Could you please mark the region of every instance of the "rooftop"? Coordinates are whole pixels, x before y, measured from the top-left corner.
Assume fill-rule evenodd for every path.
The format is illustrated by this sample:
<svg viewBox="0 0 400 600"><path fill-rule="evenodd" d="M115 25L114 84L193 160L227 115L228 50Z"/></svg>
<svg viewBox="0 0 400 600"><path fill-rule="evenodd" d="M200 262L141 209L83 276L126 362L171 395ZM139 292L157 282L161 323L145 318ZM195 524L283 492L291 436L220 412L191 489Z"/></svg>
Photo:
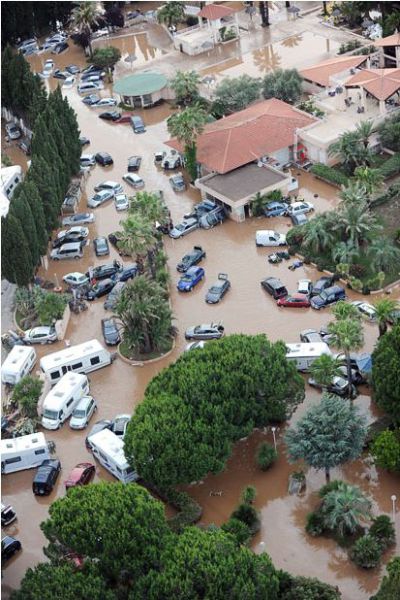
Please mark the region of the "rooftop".
<svg viewBox="0 0 400 600"><path fill-rule="evenodd" d="M336 57L319 63L310 67L300 70L300 73L303 78L325 87L329 86L331 77L349 69L358 67L367 60L367 56L346 56L342 57Z"/></svg>
<svg viewBox="0 0 400 600"><path fill-rule="evenodd" d="M235 12L235 10L227 6L213 4L209 4L202 8L202 9L197 16L202 17L211 21L220 19L229 16Z"/></svg>
<svg viewBox="0 0 400 600"><path fill-rule="evenodd" d="M115 92L122 95L133 96L140 96L153 93L160 90L166 86L168 81L166 77L161 73L150 71L144 71L146 72L139 73L125 77L116 82L113 87L114 91Z"/></svg>
<svg viewBox="0 0 400 600"><path fill-rule="evenodd" d="M355 86L363 88L377 99L380 100L385 100L389 98L398 91L400 90L400 68L390 68L386 69L366 69L354 75L345 81L345 87L351 87Z"/></svg>
<svg viewBox="0 0 400 600"><path fill-rule="evenodd" d="M396 46L400 46L400 33L394 33L394 34L381 39L375 40L373 41L374 46L379 47Z"/></svg>
<svg viewBox="0 0 400 600"><path fill-rule="evenodd" d="M255 195L256 193L285 180L287 176L265 165L260 167L254 162L223 175L216 174L199 180L200 185L202 182L207 188L236 202Z"/></svg>
<svg viewBox="0 0 400 600"><path fill-rule="evenodd" d="M227 173L273 152L293 145L295 141L296 130L312 124L319 121L315 117L303 112L280 100L270 99L254 104L246 109L214 122L206 125L203 132L197 139L197 160L209 170L222 174ZM175 138L165 143L178 150L182 150L181 144Z"/></svg>

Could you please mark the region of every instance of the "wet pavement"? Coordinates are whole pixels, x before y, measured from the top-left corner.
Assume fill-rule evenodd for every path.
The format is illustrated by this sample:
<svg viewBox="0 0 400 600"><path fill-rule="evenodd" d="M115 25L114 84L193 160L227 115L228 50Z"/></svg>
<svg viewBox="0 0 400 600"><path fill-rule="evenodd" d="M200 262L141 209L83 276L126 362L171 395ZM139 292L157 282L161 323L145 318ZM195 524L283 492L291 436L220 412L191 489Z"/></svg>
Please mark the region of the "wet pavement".
<svg viewBox="0 0 400 600"><path fill-rule="evenodd" d="M260 280L269 275L278 275L291 292L295 290L298 279L306 277L315 280L321 275L311 267L305 266L293 272L288 270L288 262L270 266L266 257L272 250L255 247L255 230L273 227L282 233L288 230L289 220L284 218L271 220L257 218L239 224L229 221L210 231L198 230L179 240L164 238L171 278L171 298L176 324L179 330L175 349L169 357L150 365L137 368L117 359L111 366L90 374L91 393L99 403L95 419L112 418L119 413L132 413L143 397L144 390L153 376L179 356L186 345L183 334L186 327L203 322L223 320L227 333L266 333L271 340L298 341L299 330L310 327L318 328L332 320L330 311L278 308L274 300L261 289ZM256 505L261 510L262 528L253 543L254 551L268 551L276 566L298 574L316 577L340 587L344 600L365 600L376 589L382 568L367 573L355 568L336 544L328 540L308 538L304 531L305 516L316 502L315 492L323 482L323 474L309 469L307 476L307 493L301 498L288 497L287 492L287 477L290 470L299 468L288 466L284 453L281 430L278 434L279 461L268 473L261 473L254 465L255 448L261 439L271 440L271 432L257 432L247 440L238 443L225 471L189 488L191 493L204 507L202 522L220 524L227 519L239 500L241 490L246 484L256 485L258 493ZM129 125L106 123L98 118L99 110L86 107L73 88L65 92L78 117L82 134L90 138L92 144L84 149L85 153L108 151L116 161L111 168L94 167L87 178L86 191L90 196L95 185L105 180L121 181L130 155L139 154L143 157L140 174L144 178L146 191L162 190L175 223L200 199L199 191L191 188L181 195L172 192L167 175L155 167L152 157L168 138L165 120L172 110L165 104L139 113L143 118L148 132L136 136ZM19 517L6 531L21 540L24 550L4 568L3 589L6 598L10 589L17 586L27 568L44 559L42 551L45 540L38 525L46 518L49 504L65 493L63 483L74 464L91 458L84 445L85 432L72 431L66 423L59 431L45 432L47 439L56 441L56 454L62 461L62 471L54 491L49 497L39 499L32 494L31 487L34 471L25 471L3 477L2 502L12 503ZM376 511L390 513L390 496L400 487L394 476L371 468L364 462L358 461L332 473L361 486L374 499ZM176 263L194 245L202 245L208 254L202 265L207 273L204 281L190 294L179 294L175 288L178 278ZM100 321L105 314L101 299L89 304L88 312L71 316L66 338L73 344L94 338L102 340ZM299 176L299 195L313 202L317 211L334 209L338 202L335 189L302 172ZM110 258L97 259L91 242L80 261L51 262L47 271L38 273L58 285L65 273L77 270L85 272L90 265L102 264L119 257L112 247ZM117 229L124 213L117 213L112 202L95 210L96 222L89 226L91 240L98 235L105 235ZM221 270L228 273L232 288L220 305L210 306L204 302L205 292ZM82 51L72 48L68 53L56 58L57 68L76 62L82 65ZM377 339L377 326L365 323L365 349L371 351ZM316 391L307 389L306 399L293 417L293 422L320 396ZM65 347L61 342L50 347L37 347L38 357ZM96 462L96 479L114 480ZM365 393L354 402L366 409L370 406L370 397ZM48 54L30 59L39 70ZM221 496L210 496L211 491L223 491ZM79 208L86 211L86 195ZM20 152L13 147L12 156L17 158ZM57 82L50 77L49 84L52 89ZM106 88L100 95L111 95ZM126 193L132 190L123 183Z"/></svg>

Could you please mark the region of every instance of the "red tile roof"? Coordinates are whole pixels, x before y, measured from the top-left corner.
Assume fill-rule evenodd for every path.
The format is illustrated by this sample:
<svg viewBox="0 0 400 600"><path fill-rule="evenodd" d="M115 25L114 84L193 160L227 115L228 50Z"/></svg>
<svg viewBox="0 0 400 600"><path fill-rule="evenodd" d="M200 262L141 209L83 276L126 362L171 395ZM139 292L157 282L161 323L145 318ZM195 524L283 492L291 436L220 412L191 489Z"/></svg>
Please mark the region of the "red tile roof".
<svg viewBox="0 0 400 600"><path fill-rule="evenodd" d="M347 56L343 57L335 57L299 71L303 78L325 87L329 86L330 82L330 77L334 75L358 66L367 60L367 56Z"/></svg>
<svg viewBox="0 0 400 600"><path fill-rule="evenodd" d="M314 117L301 111L278 99L269 99L253 105L244 110L207 125L197 140L197 156L198 162L204 165L208 170L223 174L249 163L273 152L295 144L295 130L319 121ZM175 138L165 143L178 150L182 150L182 146Z"/></svg>
<svg viewBox="0 0 400 600"><path fill-rule="evenodd" d="M226 6L210 4L202 8L202 9L198 14L199 17L202 17L212 21L220 19L224 17L230 16L231 14L235 12L232 8Z"/></svg>
<svg viewBox="0 0 400 600"><path fill-rule="evenodd" d="M393 35L385 37L385 38L378 39L373 41L373 45L378 47L395 46L400 46L400 33L394 33Z"/></svg>
<svg viewBox="0 0 400 600"><path fill-rule="evenodd" d="M386 100L398 91L400 90L400 68L390 68L386 69L365 69L345 81L345 86L357 86L362 87L376 98L379 100Z"/></svg>

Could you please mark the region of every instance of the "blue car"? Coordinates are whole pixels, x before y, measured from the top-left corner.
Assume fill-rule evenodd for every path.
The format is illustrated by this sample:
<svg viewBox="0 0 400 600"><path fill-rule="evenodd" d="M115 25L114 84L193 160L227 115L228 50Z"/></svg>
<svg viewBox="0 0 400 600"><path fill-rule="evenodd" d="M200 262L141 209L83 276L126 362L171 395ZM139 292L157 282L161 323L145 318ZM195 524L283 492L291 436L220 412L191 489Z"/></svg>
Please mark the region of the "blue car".
<svg viewBox="0 0 400 600"><path fill-rule="evenodd" d="M183 274L177 285L177 290L184 292L189 292L204 278L205 272L203 268L199 267L190 267L184 275Z"/></svg>
<svg viewBox="0 0 400 600"><path fill-rule="evenodd" d="M288 209L288 204L281 202L271 202L265 206L264 211L264 215L269 218L269 217L282 216L286 214Z"/></svg>
<svg viewBox="0 0 400 600"><path fill-rule="evenodd" d="M137 273L138 270L136 262L131 264L125 265L121 270L121 271L116 274L116 280L124 282L135 277Z"/></svg>

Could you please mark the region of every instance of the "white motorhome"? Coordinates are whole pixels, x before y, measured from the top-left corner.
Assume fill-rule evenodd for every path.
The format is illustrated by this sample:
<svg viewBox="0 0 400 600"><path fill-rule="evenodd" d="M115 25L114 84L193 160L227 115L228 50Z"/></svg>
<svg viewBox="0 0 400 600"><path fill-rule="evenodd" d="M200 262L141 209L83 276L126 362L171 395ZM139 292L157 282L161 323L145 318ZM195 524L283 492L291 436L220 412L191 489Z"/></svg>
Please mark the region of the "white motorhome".
<svg viewBox="0 0 400 600"><path fill-rule="evenodd" d="M315 343L286 343L287 351L286 357L288 361L295 361L297 370L304 372L308 371L315 359L324 354L332 355L331 351L326 343L322 342Z"/></svg>
<svg viewBox="0 0 400 600"><path fill-rule="evenodd" d="M89 391L89 383L86 375L77 373L69 372L64 375L59 381L50 391L44 400L42 410L42 426L47 429L58 429L71 414L78 403Z"/></svg>
<svg viewBox="0 0 400 600"><path fill-rule="evenodd" d="M111 354L102 346L98 340L94 339L84 343L64 349L54 353L49 354L41 358L40 363L40 367L52 384L57 383L63 375L70 371L81 373L87 373L98 369L108 365L112 362Z"/></svg>
<svg viewBox="0 0 400 600"><path fill-rule="evenodd" d="M12 348L12 349L2 365L1 372L1 379L4 384L16 385L22 378L30 373L34 366L37 358L36 351L31 346L17 345Z"/></svg>
<svg viewBox="0 0 400 600"><path fill-rule="evenodd" d="M138 479L138 475L127 462L123 449L124 444L123 439L108 429L105 429L96 433L89 437L89 441L94 455L103 467L104 467L118 479L124 483L135 481Z"/></svg>
<svg viewBox="0 0 400 600"><path fill-rule="evenodd" d="M40 432L19 437L12 439L5 439L0 441L1 455L1 472L5 474L36 467L40 465L44 459L50 459L50 452L48 443L46 441L44 434Z"/></svg>

